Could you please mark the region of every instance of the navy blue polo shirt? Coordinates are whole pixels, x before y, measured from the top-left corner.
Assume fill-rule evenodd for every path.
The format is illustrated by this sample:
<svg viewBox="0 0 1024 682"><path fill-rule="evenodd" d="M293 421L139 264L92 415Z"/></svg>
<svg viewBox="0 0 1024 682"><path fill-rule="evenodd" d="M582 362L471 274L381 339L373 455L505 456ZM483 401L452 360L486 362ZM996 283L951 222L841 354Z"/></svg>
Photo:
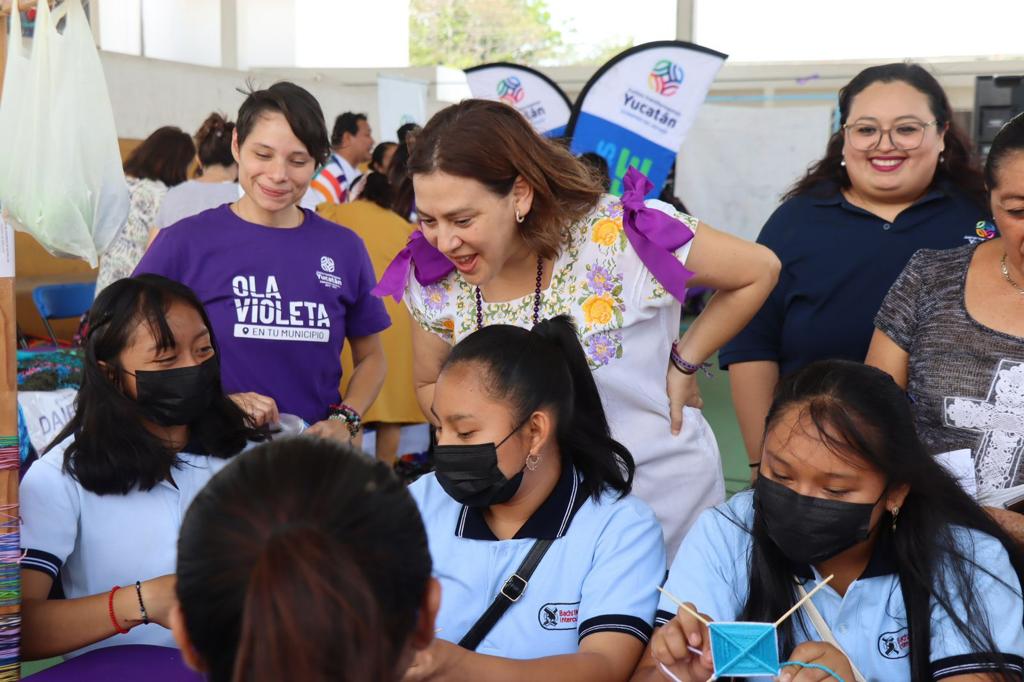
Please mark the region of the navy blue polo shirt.
<svg viewBox="0 0 1024 682"><path fill-rule="evenodd" d="M873 319L889 289L913 254L920 249L949 249L993 237L995 230L982 207L949 186L934 189L889 222L848 202L839 190L826 193L809 192L784 202L767 221L756 241L774 250L782 265L779 282L752 322L721 350L718 358L723 369L736 362L768 360L778 362L782 376L820 359L837 358L864 361L873 331Z"/></svg>

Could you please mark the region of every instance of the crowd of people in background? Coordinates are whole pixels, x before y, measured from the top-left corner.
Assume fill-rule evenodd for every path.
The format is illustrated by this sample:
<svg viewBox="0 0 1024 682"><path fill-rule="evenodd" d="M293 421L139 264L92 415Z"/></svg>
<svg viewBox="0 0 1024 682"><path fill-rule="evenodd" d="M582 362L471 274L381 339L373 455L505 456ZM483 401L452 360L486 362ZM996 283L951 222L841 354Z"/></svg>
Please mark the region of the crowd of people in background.
<svg viewBox="0 0 1024 682"><path fill-rule="evenodd" d="M641 172L627 170L621 197L609 194L608 161L539 135L516 110L502 103L467 99L377 145L366 114L342 112L330 132L316 98L288 81L248 93L234 122L213 112L193 137L175 127L159 128L124 163L132 198L128 220L100 263L96 300L83 326L84 377L72 421L28 471L21 486L25 657L42 658L131 643L179 647L186 662L213 680L710 680L718 674L714 621L774 623L813 590L802 610L776 628L782 680L1020 680L1024 674L1024 516L1003 505L1024 474L1024 114L1006 123L980 166L939 82L921 65L901 63L866 68L840 91L838 127L821 158L793 185L753 243L692 218L669 187L657 200ZM718 443L706 418L698 378L715 357L728 374L751 473L751 487L727 500ZM403 426L430 424L429 471L406 488L394 472ZM977 489L966 490L942 462L953 451L967 451ZM687 290L714 291L697 316L680 325ZM366 430L374 431L376 460L358 451ZM280 432L291 415L302 436Z"/></svg>

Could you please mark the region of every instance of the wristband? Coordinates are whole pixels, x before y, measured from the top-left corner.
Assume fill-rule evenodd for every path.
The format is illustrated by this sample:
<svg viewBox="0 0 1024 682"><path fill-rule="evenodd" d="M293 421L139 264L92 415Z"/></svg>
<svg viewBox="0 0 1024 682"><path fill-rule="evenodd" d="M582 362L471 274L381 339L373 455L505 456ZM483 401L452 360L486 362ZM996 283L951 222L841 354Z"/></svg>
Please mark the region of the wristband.
<svg viewBox="0 0 1024 682"><path fill-rule="evenodd" d="M136 589L139 605L140 612L142 619L143 624L149 624L149 620L147 611L144 605L141 593L141 581L136 581L135 587Z"/></svg>
<svg viewBox="0 0 1024 682"><path fill-rule="evenodd" d="M358 434L361 428L361 417L358 411L343 403L330 406L331 413L328 419L334 421L340 421L345 422L350 434L353 438Z"/></svg>
<svg viewBox="0 0 1024 682"><path fill-rule="evenodd" d="M674 367L683 374L688 376L692 375L701 370L707 377L712 378L713 376L709 369L712 363L708 362L700 364L692 364L685 360L678 352L676 347L676 343L673 343L670 351L670 359Z"/></svg>
<svg viewBox="0 0 1024 682"><path fill-rule="evenodd" d="M120 589L120 586L114 586L109 594L108 601L108 614L117 634L127 634L129 630L121 626L115 614L113 601L116 593Z"/></svg>

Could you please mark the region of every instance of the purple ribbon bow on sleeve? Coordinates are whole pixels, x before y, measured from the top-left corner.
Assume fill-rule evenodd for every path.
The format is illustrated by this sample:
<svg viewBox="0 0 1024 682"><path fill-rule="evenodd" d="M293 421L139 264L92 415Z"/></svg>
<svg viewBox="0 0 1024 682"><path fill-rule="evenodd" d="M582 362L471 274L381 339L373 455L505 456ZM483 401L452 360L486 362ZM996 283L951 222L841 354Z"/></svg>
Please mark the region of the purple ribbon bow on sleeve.
<svg viewBox="0 0 1024 682"><path fill-rule="evenodd" d="M410 267L414 269L414 274L420 285L428 285L439 281L449 274L455 267L450 260L428 242L420 230L415 230L410 236L406 245L396 256L388 266L377 284L371 292L375 296L382 298L390 295L397 302L402 301Z"/></svg>
<svg viewBox="0 0 1024 682"><path fill-rule="evenodd" d="M621 198L624 209L623 228L634 250L659 283L681 303L685 300L687 281L695 275L675 257L674 252L693 238L693 234L687 226L660 210L646 206L643 199L654 186L647 177L631 166L624 177L625 190Z"/></svg>

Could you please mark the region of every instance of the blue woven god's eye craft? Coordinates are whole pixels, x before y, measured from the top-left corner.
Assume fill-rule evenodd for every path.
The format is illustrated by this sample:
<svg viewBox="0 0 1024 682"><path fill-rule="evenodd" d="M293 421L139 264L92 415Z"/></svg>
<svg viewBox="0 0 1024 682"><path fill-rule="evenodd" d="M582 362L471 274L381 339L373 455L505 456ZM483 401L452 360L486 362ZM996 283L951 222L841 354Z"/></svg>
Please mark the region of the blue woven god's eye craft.
<svg viewBox="0 0 1024 682"><path fill-rule="evenodd" d="M760 676L777 676L780 670L780 661L776 626L771 623L743 622L711 622L708 626L711 642L711 651L714 663L714 678L728 676L739 677Z"/></svg>
<svg viewBox="0 0 1024 682"><path fill-rule="evenodd" d="M660 587L657 588L681 609L700 622L708 629L714 674L709 682L725 676L739 677L778 676L781 668L777 635L777 628L831 581L834 577L830 574L801 599L775 623L745 622L711 622L678 598ZM813 668L826 672L834 679L843 682L842 678L819 664L788 661L783 665ZM671 679L679 680L665 665L659 662L660 669ZM693 647L688 647L692 654L701 655L701 650Z"/></svg>

